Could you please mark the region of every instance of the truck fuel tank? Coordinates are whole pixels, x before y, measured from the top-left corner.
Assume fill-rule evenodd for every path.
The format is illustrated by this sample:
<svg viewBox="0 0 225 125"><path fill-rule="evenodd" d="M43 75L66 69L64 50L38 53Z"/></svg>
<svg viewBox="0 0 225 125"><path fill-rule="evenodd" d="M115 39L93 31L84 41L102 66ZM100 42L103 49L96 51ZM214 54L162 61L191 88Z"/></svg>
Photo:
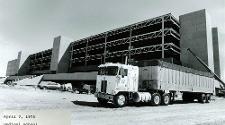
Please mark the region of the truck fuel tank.
<svg viewBox="0 0 225 125"><path fill-rule="evenodd" d="M150 102L151 100L151 94L148 92L135 92L133 96L134 98L133 97L134 102Z"/></svg>

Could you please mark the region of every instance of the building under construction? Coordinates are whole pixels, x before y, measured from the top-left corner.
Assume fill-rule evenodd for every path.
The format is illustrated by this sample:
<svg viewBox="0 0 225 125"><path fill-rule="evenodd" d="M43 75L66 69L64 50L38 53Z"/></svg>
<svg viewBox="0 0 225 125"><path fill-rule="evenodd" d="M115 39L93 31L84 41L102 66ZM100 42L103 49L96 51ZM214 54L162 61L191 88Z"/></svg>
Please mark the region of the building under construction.
<svg viewBox="0 0 225 125"><path fill-rule="evenodd" d="M179 16L179 22L171 13L153 18L126 26L122 27L74 41L70 39L61 36L54 38L53 47L47 50L30 55L19 62L17 61L18 68L13 68L16 70L14 71L7 72L7 76L14 76L37 75L44 74L43 80L47 80L56 81L78 83L77 81L95 81L98 68L96 67L99 65L108 62L117 62L124 63L128 58L128 62L135 65L139 63L155 59L160 59L165 61L182 65L199 70L205 71L204 69L195 59L185 52L185 48L190 48L214 71L213 62L213 52L212 43L213 45L211 28L209 25L208 17L205 10L197 11ZM219 56L218 51L214 56ZM214 31L212 35L216 35ZM8 65L12 65L10 61ZM216 70L220 69L218 66ZM214 50L219 50L215 48Z"/></svg>
<svg viewBox="0 0 225 125"><path fill-rule="evenodd" d="M166 58L170 58L173 60L180 61L180 42L179 44L180 39L179 30L180 26L178 21L170 14L165 15L147 20L130 25L109 31L99 34L82 39L77 41L74 41L71 45L71 49L70 68L69 72L84 71L97 70L97 66L103 63L108 62L117 62L124 63L126 56L131 61L136 61L157 59Z"/></svg>

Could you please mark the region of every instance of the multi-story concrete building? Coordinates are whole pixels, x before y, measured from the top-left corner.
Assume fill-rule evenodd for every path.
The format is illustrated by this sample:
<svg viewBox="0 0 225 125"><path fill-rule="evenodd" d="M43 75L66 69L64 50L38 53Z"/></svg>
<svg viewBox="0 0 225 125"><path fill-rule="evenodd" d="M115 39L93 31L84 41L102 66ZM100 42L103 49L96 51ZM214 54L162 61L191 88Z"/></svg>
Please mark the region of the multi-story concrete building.
<svg viewBox="0 0 225 125"><path fill-rule="evenodd" d="M212 46L211 29L208 16L205 10L201 10L190 13L181 15L179 21L171 14L164 15L143 21L95 35L74 41L64 37L59 36L54 39L53 46L49 49L44 51L29 55L20 67L18 71L18 75L32 75L45 74L43 78L44 80L48 80L66 82L78 83L78 81L85 81L90 83L95 81L97 72L97 66L103 63L110 62L117 62L124 63L127 57L129 63L136 65L147 62L148 60L157 59L161 59L172 63L181 64L199 70L204 70L200 63L199 63L186 52L186 48L190 48L213 69L213 55Z"/></svg>

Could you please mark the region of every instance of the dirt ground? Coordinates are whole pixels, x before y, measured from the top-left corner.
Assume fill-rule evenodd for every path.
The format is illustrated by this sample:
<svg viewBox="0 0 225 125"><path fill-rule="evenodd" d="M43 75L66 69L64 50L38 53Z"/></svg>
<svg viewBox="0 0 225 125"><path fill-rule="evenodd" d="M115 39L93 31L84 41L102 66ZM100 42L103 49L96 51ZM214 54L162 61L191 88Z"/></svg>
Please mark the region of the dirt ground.
<svg viewBox="0 0 225 125"><path fill-rule="evenodd" d="M173 124L180 125L225 125L225 99L221 98L216 98L208 104L192 103L175 102L174 104L167 106L150 106L146 104L140 105L131 105L121 108L112 108L112 106L102 107L98 105L96 98L92 95L82 94L78 94L67 92L63 92L51 90L42 90L33 88L23 87L12 87L4 86L0 85L0 110L11 109L33 110L56 109L63 109L71 111L72 115L72 119L71 121L72 125L124 125L175 125Z"/></svg>

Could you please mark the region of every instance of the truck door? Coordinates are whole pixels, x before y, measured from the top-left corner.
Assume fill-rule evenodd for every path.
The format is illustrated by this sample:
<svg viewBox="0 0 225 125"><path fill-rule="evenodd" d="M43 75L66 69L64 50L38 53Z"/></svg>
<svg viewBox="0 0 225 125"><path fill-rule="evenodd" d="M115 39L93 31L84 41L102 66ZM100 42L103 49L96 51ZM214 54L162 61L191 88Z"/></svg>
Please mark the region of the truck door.
<svg viewBox="0 0 225 125"><path fill-rule="evenodd" d="M128 86L129 88L128 82L127 69L121 68L120 69L119 74L118 78L119 76L120 82L118 83L118 87L120 90L127 91Z"/></svg>

